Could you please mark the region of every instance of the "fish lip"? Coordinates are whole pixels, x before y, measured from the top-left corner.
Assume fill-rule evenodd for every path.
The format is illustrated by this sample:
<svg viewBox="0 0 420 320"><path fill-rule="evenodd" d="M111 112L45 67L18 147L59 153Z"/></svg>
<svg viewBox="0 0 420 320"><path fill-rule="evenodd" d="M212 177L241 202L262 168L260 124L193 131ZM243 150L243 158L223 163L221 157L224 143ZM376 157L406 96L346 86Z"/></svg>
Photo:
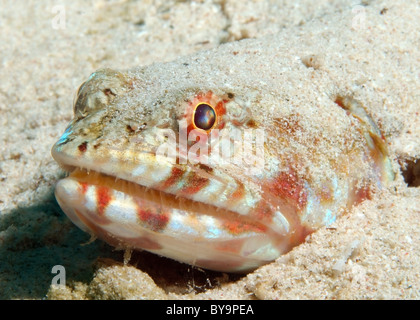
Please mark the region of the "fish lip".
<svg viewBox="0 0 420 320"><path fill-rule="evenodd" d="M149 189L153 189L157 191L162 192L166 194L172 194L170 193L153 187L153 182L150 184L145 183L143 184L138 181L134 181L126 177L117 174L112 172L101 170L101 165L94 166L91 160L85 161L72 155L62 151L60 146L60 142L58 142L51 148L51 154L53 158L59 165L63 170L70 174L77 169L96 172L104 175L112 177L116 179L123 180ZM226 183L220 177L211 175L203 169L195 167L187 162L187 169L192 171L199 172L200 176L220 181L222 183ZM181 197L187 200L199 202L207 205L207 203L186 197ZM141 152L146 155L156 156L155 152L149 151L151 152Z"/></svg>
<svg viewBox="0 0 420 320"><path fill-rule="evenodd" d="M51 151L52 156L57 162L63 170L67 171L69 177L73 175L73 179L75 173L83 171L86 177L89 173L93 175L97 174L114 179L114 182L109 183L107 186L114 190L116 186L114 183L120 181L124 183L128 186L130 185L135 187L144 188L144 190L157 192L170 198L172 197L187 204L185 206L189 212L195 212L190 208L190 204L208 209L217 216L228 213L229 220L234 221L240 219L241 222L261 226L270 229L269 225L255 221L250 217L238 211L216 205L212 203L207 203L199 199L193 199L182 194L177 194L156 188L154 184L141 183L142 180L138 179L134 181L116 172L102 170L102 166L99 164L95 166L91 161L85 161L70 154L62 151L59 145L55 144ZM215 177L201 169L194 168L194 166L187 165L190 171L200 171L200 174L220 180L220 177ZM195 214L200 214L203 210L199 209ZM152 152L148 153L152 155L156 155Z"/></svg>
<svg viewBox="0 0 420 320"><path fill-rule="evenodd" d="M141 198L148 200L149 193L153 192L157 192L170 199L173 198L183 202L184 204L184 209L190 207L190 205L195 204L206 207L211 208L215 211L232 212L232 219L234 218L235 212L196 200L190 199L181 195L177 195L170 193L129 180L120 177L116 175L109 174L96 169L84 168L78 166L60 163L60 166L67 171L67 178L72 178L80 182L86 180L90 183L91 177L96 177L100 179L105 178L107 180L106 186L114 190L120 190L117 186L118 183L123 183L126 187L123 188L122 192ZM140 188L142 195L133 192L128 190L137 188ZM99 185L106 183L99 181ZM113 182L110 182L109 179L113 179ZM191 212L195 210L187 210ZM199 212L195 213L199 215Z"/></svg>
<svg viewBox="0 0 420 320"><path fill-rule="evenodd" d="M83 213L82 209L79 213L64 192L57 192L56 196L60 206L73 223L81 229L89 233L93 236L103 240L118 248L123 248L127 247L137 249L142 249L153 252L155 251L144 248L130 245L130 237L126 237L119 235L112 235L112 231L108 234L111 237L104 238L100 235L103 233L97 233L97 229L91 229L91 225L102 227L96 224L91 220L87 225L80 217ZM222 244L225 243L234 245L239 241L248 241L250 238L255 239L266 246L273 246L271 236L264 232L265 227L256 220L251 226L255 229L238 233L234 232L227 238L225 234L221 239L208 237L201 235L194 235L189 238L191 243L195 243L198 246L206 241L214 241L215 244L220 240ZM194 215L206 214L215 218L221 217L229 223L237 221L238 215L234 212L222 209L217 213L217 207L185 198L182 198L194 204L197 203L201 210L194 210L198 207L192 206L190 207L190 203L183 204L181 209L190 211ZM84 196L80 191L80 187L84 188L85 193L87 189L83 182L88 184L94 180L95 175L103 176L107 176L107 179L114 179L114 177L91 169L89 175L86 170L75 167L73 167L68 178L61 180L71 179L79 184L72 190L77 190L77 200ZM177 233L177 237L170 233L166 233L165 229L156 231L146 225L144 227L144 235L166 238L173 238L173 242L184 239L184 234ZM257 256L253 256L249 258L251 262L255 263L254 269L258 266L270 262L272 258L259 257L258 250L254 249ZM115 183L127 183L132 185L136 185L146 192L151 191L146 189L152 189L151 194L155 191L169 196L169 199L174 199L172 194L167 193L154 189L145 187L139 184L129 181L121 179ZM241 251L235 252L225 252L230 256L225 258L234 259L242 259L248 255ZM143 198L142 195L137 195L136 190L127 187L132 190L126 193L130 196L134 194L139 198ZM79 180L78 173L81 178L91 175L94 179L86 181ZM117 246L107 241L111 238L120 241ZM191 263L175 257L169 256L168 257L187 263ZM107 180L103 180L106 186L113 188L112 184L106 184ZM162 205L167 205L166 198L162 201ZM252 220L245 219L244 223L248 223ZM225 232L231 232L228 226ZM115 190L124 192L117 187ZM208 208L213 212L207 212ZM205 204L205 208L200 206ZM173 209L179 209L177 206ZM155 253L159 254L159 250ZM88 216L87 220L91 219ZM63 187L61 191L65 190ZM160 239L156 242L159 243ZM214 247L212 250L216 250ZM192 210L187 209L192 208Z"/></svg>
<svg viewBox="0 0 420 320"><path fill-rule="evenodd" d="M114 190L120 191L128 195L137 197L147 201L154 201L158 194L162 204L171 206L174 209L180 209L188 212L194 215L199 215L203 214L221 218L227 221L234 222L240 219L245 224L249 224L255 227L261 228L261 230L265 229L265 226L251 218L245 217L231 210L188 198L181 195L180 196L169 193L131 181L111 175L95 170L82 169L79 167L72 166L72 170L66 179L74 179L79 182L86 182L89 184L97 178L99 182L98 185L104 185ZM114 181L109 181L111 179Z"/></svg>
<svg viewBox="0 0 420 320"><path fill-rule="evenodd" d="M62 169L67 172L67 177L78 178L73 176L77 172L84 171L83 175L87 176L89 172L91 175L97 174L114 179L113 183L108 179L109 184L107 186L115 190L116 184L119 181L126 184L127 186L132 185L134 190L135 187L144 188L144 190L157 192L169 198L174 198L186 204L187 211L191 212L198 207L208 208L210 212L215 213L215 215L219 216L223 213L229 213L228 215L232 221L239 219L245 223L255 224L259 225L259 223L251 218L247 217L247 215L233 209L215 205L214 203L202 201L201 199L194 199L183 194L179 194L160 189L158 184L154 181L148 185L148 180L138 179L138 176L135 182L127 176L121 175L119 173L112 170L103 170L102 165L98 163L95 167L93 162L87 159L79 158L63 150L57 142L52 148L51 152L52 156ZM223 182L220 177L214 176L206 172L202 169L195 168L194 166L187 164L188 170L195 171L199 171L202 176L215 179ZM143 152L148 154L155 156L154 152ZM197 210L196 214L200 214L203 210Z"/></svg>
<svg viewBox="0 0 420 320"><path fill-rule="evenodd" d="M178 199L182 199L182 201L189 203L196 203L201 205L215 208L215 210L230 212L234 213L232 211L205 203L205 202L190 199L181 195L176 195L151 187L129 180L97 170L85 168L80 167L71 165L63 165L69 170L67 171L68 175L67 178L71 178L75 179L79 181L88 180L90 182L89 180L96 175L99 179L104 178L108 180L110 179L114 179L114 182L107 181L106 186L112 189L118 190L117 185L118 182L123 183L127 186L127 190L131 188L129 186L141 188L145 193L152 192L156 192L168 197L172 197ZM130 194L130 192L124 189L122 192ZM146 198L136 194L132 194L140 198ZM97 184L101 185L102 181Z"/></svg>

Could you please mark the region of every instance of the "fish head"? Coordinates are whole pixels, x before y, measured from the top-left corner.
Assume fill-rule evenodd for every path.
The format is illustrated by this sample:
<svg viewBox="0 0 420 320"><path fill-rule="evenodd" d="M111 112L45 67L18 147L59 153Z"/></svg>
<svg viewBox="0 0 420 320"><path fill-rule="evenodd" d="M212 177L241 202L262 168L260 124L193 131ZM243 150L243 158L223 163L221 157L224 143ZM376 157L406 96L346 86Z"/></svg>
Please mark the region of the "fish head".
<svg viewBox="0 0 420 320"><path fill-rule="evenodd" d="M233 90L190 86L171 89L130 74L109 69L101 69L92 74L77 92L73 108L74 118L52 149L53 158L71 174L57 183L55 196L63 210L78 227L118 247L144 249L185 262L211 269L230 271L248 270L272 260L279 255L279 248L273 241L271 222L265 222L254 214L256 206L268 211L268 204L263 205L260 185L254 179L264 171L264 132L260 131L249 107Z"/></svg>

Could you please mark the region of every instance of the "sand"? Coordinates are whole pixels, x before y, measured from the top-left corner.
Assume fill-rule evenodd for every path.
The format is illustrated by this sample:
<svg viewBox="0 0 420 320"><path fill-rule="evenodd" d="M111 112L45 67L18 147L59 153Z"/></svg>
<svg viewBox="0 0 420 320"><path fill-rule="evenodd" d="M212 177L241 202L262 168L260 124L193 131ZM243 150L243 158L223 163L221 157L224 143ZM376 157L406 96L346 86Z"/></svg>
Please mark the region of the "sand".
<svg viewBox="0 0 420 320"><path fill-rule="evenodd" d="M3 1L0 16L0 55L1 59L0 106L0 299L322 299L419 299L420 295L420 173L419 163L420 153L420 60L418 35L420 30L416 1L365 1L359 4L353 1L319 1L316 7L309 1L267 1L205 1L95 1L89 5L84 1L61 2L53 1ZM89 243L89 236L73 226L57 205L53 195L54 183L65 174L51 157L50 150L72 117L72 100L77 87L96 69L101 67L126 68L166 61L227 42L279 33L288 36L295 47L313 40L314 35L321 34L325 25L338 33L333 48L340 47L340 28L349 28L360 34L360 44L356 40L352 45L355 50L354 57L377 71L374 79L364 79L359 70L347 70L356 86L365 87L357 93L372 104L367 107L387 138L389 150L397 176L395 182L372 199L359 205L329 228L324 228L311 235L306 242L274 262L246 275L226 274L201 270L144 252L133 254L129 264L124 266L124 254L99 241ZM391 63L381 68L361 43L378 34ZM66 286L51 286L54 265L63 265L66 270ZM309 67L317 68L317 64L329 64L319 55L305 60ZM342 66L328 66L339 77ZM389 78L399 85L390 86Z"/></svg>

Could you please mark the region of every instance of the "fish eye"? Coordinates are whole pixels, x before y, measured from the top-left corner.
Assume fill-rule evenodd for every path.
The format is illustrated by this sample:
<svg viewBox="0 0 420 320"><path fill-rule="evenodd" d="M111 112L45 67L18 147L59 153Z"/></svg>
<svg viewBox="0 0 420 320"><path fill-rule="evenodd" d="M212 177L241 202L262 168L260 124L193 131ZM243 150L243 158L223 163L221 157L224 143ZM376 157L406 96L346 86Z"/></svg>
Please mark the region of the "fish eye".
<svg viewBox="0 0 420 320"><path fill-rule="evenodd" d="M216 122L216 113L214 108L210 105L206 103L199 103L195 108L195 110L193 116L193 123L196 128L207 131L214 127L214 126Z"/></svg>

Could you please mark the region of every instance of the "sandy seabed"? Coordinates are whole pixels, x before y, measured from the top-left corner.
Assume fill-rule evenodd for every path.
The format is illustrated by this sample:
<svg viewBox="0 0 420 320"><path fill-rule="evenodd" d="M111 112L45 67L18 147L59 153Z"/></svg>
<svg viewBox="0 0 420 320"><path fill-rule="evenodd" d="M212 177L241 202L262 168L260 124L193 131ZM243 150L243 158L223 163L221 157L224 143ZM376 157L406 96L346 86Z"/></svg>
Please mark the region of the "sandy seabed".
<svg viewBox="0 0 420 320"><path fill-rule="evenodd" d="M186 299L420 299L420 153L420 37L420 12L415 1L318 1L315 7L312 1L266 0L244 2L239 0L167 1L160 0L138 1L11 1L2 0L0 16L0 149L0 299ZM202 50L213 48L223 43L279 33L294 39L299 36L302 44L317 41L311 36L328 21L328 29L337 30L336 42L340 43L340 29L347 28L360 33L361 42L376 34L386 35L380 41L389 45L392 64L372 79L353 78L355 85L368 83L363 98L373 103L367 107L387 138L390 155L397 175L395 181L386 189L359 205L329 228L324 228L311 235L306 242L277 260L247 275L236 275L204 271L144 252L134 252L129 265L123 265L123 253L98 240L88 244L89 236L76 228L61 211L53 196L54 185L64 174L50 154L50 150L72 117L72 102L77 87L95 70L102 67L121 69L167 61ZM66 269L67 287L51 287L53 265L63 265ZM369 57L367 63L376 71L376 61L362 44L354 59ZM322 52L318 52L320 59L311 62L313 68L322 63ZM329 72L339 74L342 67L338 65ZM399 86L389 86L388 79L393 79ZM336 55L345 54L345 43Z"/></svg>

